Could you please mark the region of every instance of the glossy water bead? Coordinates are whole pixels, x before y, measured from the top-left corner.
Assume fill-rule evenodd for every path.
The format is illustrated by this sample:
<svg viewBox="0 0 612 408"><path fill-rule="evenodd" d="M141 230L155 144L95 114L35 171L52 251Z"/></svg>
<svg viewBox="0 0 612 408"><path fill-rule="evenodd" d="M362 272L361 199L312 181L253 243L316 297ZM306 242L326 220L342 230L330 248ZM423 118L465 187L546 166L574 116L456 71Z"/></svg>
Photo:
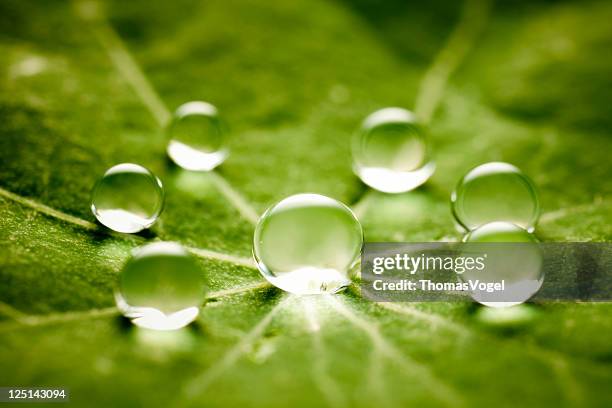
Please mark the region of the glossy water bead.
<svg viewBox="0 0 612 408"><path fill-rule="evenodd" d="M125 316L131 319L134 324L141 327L160 330L174 330L185 326L195 320L199 313L199 308L203 301L206 291L202 271L195 259L187 253L185 249L176 243L168 242L155 242L135 249L120 274L115 296L118 307Z"/></svg>
<svg viewBox="0 0 612 408"><path fill-rule="evenodd" d="M468 231L486 223L496 221L504 221L511 222L532 232L539 217L540 209L538 194L534 184L523 172L513 165L502 162L490 162L476 167L467 173L459 182L451 197L451 204L453 213L458 223Z"/></svg>
<svg viewBox="0 0 612 408"><path fill-rule="evenodd" d="M402 193L413 189L426 182L435 170L435 164L430 160L429 149L424 129L417 121L413 113L401 108L386 108L374 112L365 119L360 130L353 139L353 165L354 171L365 184L377 190L389 193Z"/></svg>
<svg viewBox="0 0 612 408"><path fill-rule="evenodd" d="M163 208L165 195L161 181L149 170L139 165L130 163L122 163L109 168L93 188L91 208L98 221L112 230L125 233L135 233L151 226L158 218Z"/></svg>
<svg viewBox="0 0 612 408"><path fill-rule="evenodd" d="M349 272L359 258L363 241L363 235L360 223L350 209L340 202L325 196L314 194L297 194L289 197L270 207L261 217L256 227L254 238L254 257L263 276L272 284L286 291L297 294L335 293L350 283Z"/></svg>
<svg viewBox="0 0 612 408"><path fill-rule="evenodd" d="M507 307L523 303L533 296L541 287L544 279L543 264L543 256L536 238L520 226L506 222L491 222L483 225L468 233L464 238L464 242L470 243L469 250L486 254L484 270L475 270L467 271L460 275L462 280L478 280L482 282L504 282L504 292L489 292L476 290L471 293L473 299L489 307Z"/></svg>
<svg viewBox="0 0 612 408"><path fill-rule="evenodd" d="M210 171L219 165L227 158L229 151L226 145L226 132L216 107L206 102L194 101L183 104L175 111L173 119L169 126L168 131L170 140L167 149L168 156L179 166L185 169L195 171Z"/></svg>

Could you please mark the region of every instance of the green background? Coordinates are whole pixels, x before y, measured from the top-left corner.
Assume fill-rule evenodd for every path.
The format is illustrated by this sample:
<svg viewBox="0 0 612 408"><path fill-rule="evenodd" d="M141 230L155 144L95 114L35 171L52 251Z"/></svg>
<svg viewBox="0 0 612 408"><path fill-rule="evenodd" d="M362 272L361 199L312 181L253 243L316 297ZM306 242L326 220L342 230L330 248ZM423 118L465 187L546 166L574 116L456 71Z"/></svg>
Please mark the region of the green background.
<svg viewBox="0 0 612 408"><path fill-rule="evenodd" d="M531 176L541 191L543 214L536 234L545 241L610 241L612 237L611 172L612 2L469 1L466 5L449 1L401 2L303 0L264 2L254 0L69 2L3 0L0 4L0 317L0 386L53 386L70 388L72 403L81 406L403 406L411 404L422 406L611 406L612 325L610 304L568 303L529 305L498 313L466 303L376 304L361 299L356 289L333 297L292 297L266 286L250 262L254 214L288 195L304 191L324 194L356 206L368 241L429 241L458 239L447 200L458 178L473 166L492 159L512 162ZM179 241L198 254L212 291L196 324L175 334L139 331L117 315L112 294L117 273L133 247L154 239ZM371 111L390 105L421 109L428 104L436 108L429 128L438 169L426 186L406 194L392 196L366 190L351 172L349 141L359 122ZM167 186L166 211L150 232L133 236L110 233L95 224L88 203L91 186L105 169L118 162L136 162L152 169ZM167 162L161 127L171 109L196 98L216 104L231 127L231 157L213 174L185 173ZM441 99L435 97L437 78Z"/></svg>

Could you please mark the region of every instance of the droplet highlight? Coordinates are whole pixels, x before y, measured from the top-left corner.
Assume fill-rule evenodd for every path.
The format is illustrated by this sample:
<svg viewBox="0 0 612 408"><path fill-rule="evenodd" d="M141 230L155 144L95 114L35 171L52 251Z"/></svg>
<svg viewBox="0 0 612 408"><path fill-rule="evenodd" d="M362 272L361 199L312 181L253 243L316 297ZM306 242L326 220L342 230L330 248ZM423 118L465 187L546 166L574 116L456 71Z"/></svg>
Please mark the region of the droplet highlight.
<svg viewBox="0 0 612 408"><path fill-rule="evenodd" d="M200 307L205 299L206 289L203 273L196 260L180 245L172 242L155 242L135 249L121 271L115 295L117 305L121 312L137 326L150 329L161 330L174 330L184 327L196 319L199 314Z"/></svg>
<svg viewBox="0 0 612 408"><path fill-rule="evenodd" d="M505 289L500 292L488 292L484 290L475 290L471 292L471 297L476 301L486 306L498 308L514 306L525 302L538 292L544 282L543 256L536 237L521 227L507 222L491 222L483 225L468 233L464 238L464 242L470 243L470 251L485 254L485 270L472 269L458 275L460 279L466 282L470 280L488 283L503 283Z"/></svg>
<svg viewBox="0 0 612 408"><path fill-rule="evenodd" d="M392 107L378 110L367 117L353 140L352 150L353 156L353 168L356 175L367 185L377 190L388 193L400 193L412 190L426 182L435 171L435 164L430 158L430 149L424 128L416 119L415 115L411 112L401 108Z"/></svg>
<svg viewBox="0 0 612 408"><path fill-rule="evenodd" d="M136 233L153 225L159 217L163 209L165 195L162 183L151 171L139 165L131 163L122 163L109 168L95 185L92 192L91 205L92 212L100 223L115 231L125 233Z"/></svg>
<svg viewBox="0 0 612 408"><path fill-rule="evenodd" d="M502 221L513 223L529 231L533 231L539 217L540 211L539 197L535 186L531 179L519 169L511 164L502 162L490 162L476 167L468 172L458 183L456 188L451 195L451 205L453 214L456 220L465 230L469 231L489 222Z"/></svg>
<svg viewBox="0 0 612 408"><path fill-rule="evenodd" d="M167 153L171 160L179 166L187 170L198 171L211 171L225 161L229 154L226 137L226 129L220 118L216 107L206 102L194 101L181 105L175 112L168 128L169 142L167 149Z"/></svg>
<svg viewBox="0 0 612 408"><path fill-rule="evenodd" d="M254 238L254 256L261 273L270 283L290 293L305 294L334 293L350 284L350 271L359 259L363 242L363 233L360 223L348 207L337 200L317 194L299 194L288 197L269 208L261 217L256 227Z"/></svg>

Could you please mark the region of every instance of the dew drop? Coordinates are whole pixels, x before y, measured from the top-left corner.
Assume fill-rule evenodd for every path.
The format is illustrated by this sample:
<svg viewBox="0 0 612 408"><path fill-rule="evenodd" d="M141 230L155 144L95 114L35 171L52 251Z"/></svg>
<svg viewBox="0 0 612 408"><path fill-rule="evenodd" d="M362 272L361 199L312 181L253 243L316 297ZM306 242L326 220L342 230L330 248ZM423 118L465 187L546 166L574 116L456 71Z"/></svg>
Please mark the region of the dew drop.
<svg viewBox="0 0 612 408"><path fill-rule="evenodd" d="M92 193L91 210L99 222L112 230L124 233L135 233L147 228L154 224L163 210L164 200L164 190L161 181L149 170L139 165L131 163L122 163L109 168L95 185Z"/></svg>
<svg viewBox="0 0 612 408"><path fill-rule="evenodd" d="M118 286L115 295L117 305L121 312L137 326L157 330L175 330L185 326L196 319L206 292L206 287L201 269L195 259L180 245L170 242L155 242L135 249L120 273Z"/></svg>
<svg viewBox="0 0 612 408"><path fill-rule="evenodd" d="M359 258L363 241L363 235L361 225L351 210L337 200L317 194L298 194L286 198L268 209L261 217L256 227L254 238L254 257L263 276L272 284L286 291L297 294L335 293L350 284L349 272Z"/></svg>
<svg viewBox="0 0 612 408"><path fill-rule="evenodd" d="M513 165L502 162L490 162L476 167L468 172L459 182L451 197L451 205L454 216L458 223L468 231L487 223L497 221L504 221L513 223L529 231L533 231L539 217L540 209L538 194L534 184L523 172Z"/></svg>
<svg viewBox="0 0 612 408"><path fill-rule="evenodd" d="M169 142L167 149L168 156L179 166L187 170L198 171L209 171L223 163L229 154L229 150L226 145L226 130L218 114L217 108L207 102L193 101L181 105L176 111L168 128Z"/></svg>
<svg viewBox="0 0 612 408"><path fill-rule="evenodd" d="M353 165L354 171L363 182L374 189L388 193L400 193L412 190L426 182L431 176L435 169L435 164L429 159L429 148L424 128L417 121L413 113L401 108L384 108L373 113L364 120L360 130L353 139Z"/></svg>
<svg viewBox="0 0 612 408"><path fill-rule="evenodd" d="M466 282L470 280L491 283L504 283L504 292L488 292L484 290L475 290L470 293L474 300L486 306L499 308L512 306L523 303L539 291L544 279L543 265L543 256L536 237L519 226L506 222L491 222L483 225L468 233L464 238L464 242L470 243L470 252L478 252L486 255L484 270L472 269L459 275L460 279Z"/></svg>

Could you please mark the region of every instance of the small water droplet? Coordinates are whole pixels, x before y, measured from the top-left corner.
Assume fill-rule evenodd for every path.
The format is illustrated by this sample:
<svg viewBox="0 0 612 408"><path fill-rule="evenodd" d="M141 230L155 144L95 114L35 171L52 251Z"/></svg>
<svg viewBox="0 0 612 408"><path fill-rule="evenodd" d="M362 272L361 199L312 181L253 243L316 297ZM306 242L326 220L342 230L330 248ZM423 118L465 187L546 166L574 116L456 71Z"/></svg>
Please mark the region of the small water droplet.
<svg viewBox="0 0 612 408"><path fill-rule="evenodd" d="M400 193L412 190L426 182L431 176L435 169L435 164L429 159L429 149L424 128L417 121L413 113L401 108L385 108L371 114L364 121L360 130L353 139L353 165L354 171L365 184L377 190L388 193Z"/></svg>
<svg viewBox="0 0 612 408"><path fill-rule="evenodd" d="M206 287L201 269L195 259L180 245L170 242L155 242L135 249L121 272L117 289L115 295L117 305L121 312L136 325L144 328L160 330L175 330L183 327L195 320L206 293Z"/></svg>
<svg viewBox="0 0 612 408"><path fill-rule="evenodd" d="M476 167L468 172L459 182L455 190L451 195L451 206L455 219L468 231L487 223L497 221L504 221L513 223L532 232L539 217L540 209L538 194L534 184L521 170L510 164L502 162L490 162Z"/></svg>
<svg viewBox="0 0 612 408"><path fill-rule="evenodd" d="M481 226L467 234L464 238L464 242L470 243L469 249L471 254L476 253L484 254L484 269L469 269L459 275L460 280L487 283L503 283L504 287L503 291L489 292L483 289L478 289L471 291L471 295L474 300L484 305L497 308L508 307L523 303L538 292L544 281L543 256L537 240L534 235L517 225L505 222L493 222ZM511 243L511 245L493 245L496 243Z"/></svg>
<svg viewBox="0 0 612 408"><path fill-rule="evenodd" d="M108 169L94 187L92 194L91 210L100 223L115 231L126 233L134 233L150 227L157 220L163 209L165 195L161 181L149 170L139 165L130 163L122 163Z"/></svg>
<svg viewBox="0 0 612 408"><path fill-rule="evenodd" d="M219 117L217 108L207 102L193 101L181 105L174 114L173 119L168 128L169 142L167 149L168 156L179 166L187 170L198 171L210 171L222 163L227 158L229 151L226 145L226 129Z"/></svg>

